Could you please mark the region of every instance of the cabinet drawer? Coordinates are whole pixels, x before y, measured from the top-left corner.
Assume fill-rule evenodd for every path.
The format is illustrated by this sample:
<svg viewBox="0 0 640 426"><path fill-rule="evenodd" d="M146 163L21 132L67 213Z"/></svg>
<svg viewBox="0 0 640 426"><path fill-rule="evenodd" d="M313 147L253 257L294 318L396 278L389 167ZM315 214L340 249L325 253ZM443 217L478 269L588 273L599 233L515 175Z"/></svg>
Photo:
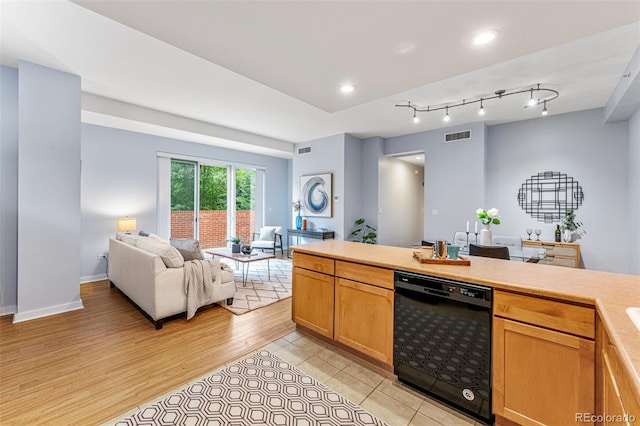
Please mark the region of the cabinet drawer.
<svg viewBox="0 0 640 426"><path fill-rule="evenodd" d="M302 268L330 275L333 275L335 270L334 266L335 262L334 259L326 258L297 252L293 252L293 265Z"/></svg>
<svg viewBox="0 0 640 426"><path fill-rule="evenodd" d="M577 257L577 248L573 246L557 245L559 244L552 245L548 245L543 243L542 246L546 250L547 256L559 255L569 257Z"/></svg>
<svg viewBox="0 0 640 426"><path fill-rule="evenodd" d="M336 261L336 276L384 288L390 289L394 289L394 270L379 267L364 265L351 262L339 261Z"/></svg>
<svg viewBox="0 0 640 426"><path fill-rule="evenodd" d="M595 310L591 308L543 299L504 292L495 291L493 311L494 315L511 319L592 339L595 339Z"/></svg>
<svg viewBox="0 0 640 426"><path fill-rule="evenodd" d="M539 263L544 264L577 268L576 258L572 257L566 258L568 257L548 256L547 258L539 261Z"/></svg>

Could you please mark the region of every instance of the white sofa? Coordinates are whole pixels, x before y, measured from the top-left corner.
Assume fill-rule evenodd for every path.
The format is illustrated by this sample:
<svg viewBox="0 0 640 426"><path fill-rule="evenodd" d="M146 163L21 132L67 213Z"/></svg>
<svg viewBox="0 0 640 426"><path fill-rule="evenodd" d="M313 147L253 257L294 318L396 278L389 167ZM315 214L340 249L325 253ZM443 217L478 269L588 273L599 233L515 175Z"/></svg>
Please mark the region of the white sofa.
<svg viewBox="0 0 640 426"><path fill-rule="evenodd" d="M133 302L140 311L154 324L156 329L161 329L164 321L182 316L187 310L187 299L184 283L184 258L179 251L165 241L158 239L152 241L153 237L143 237L136 235L124 236L119 232L117 237L109 239L109 258L108 275L112 286L116 287ZM221 266L221 284L215 286L213 296L198 306L202 306L222 301L231 304L236 291L233 271L224 262ZM207 260L215 263L219 260Z"/></svg>

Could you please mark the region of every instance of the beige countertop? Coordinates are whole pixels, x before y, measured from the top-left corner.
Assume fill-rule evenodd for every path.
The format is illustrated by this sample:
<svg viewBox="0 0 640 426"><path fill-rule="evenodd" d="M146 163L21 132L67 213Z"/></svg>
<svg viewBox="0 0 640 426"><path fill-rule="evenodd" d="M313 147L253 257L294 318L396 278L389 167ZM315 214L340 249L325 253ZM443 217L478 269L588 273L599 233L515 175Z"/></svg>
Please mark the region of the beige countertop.
<svg viewBox="0 0 640 426"><path fill-rule="evenodd" d="M471 266L431 264L421 263L413 257L413 249L378 245L374 245L336 240L293 246L294 251L387 268L431 275L485 285L498 289L551 298L595 307L612 341L617 348L623 365L635 392L637 398L640 402L640 333L626 313L627 307L640 307L640 276L620 274L514 261L508 261L470 256Z"/></svg>

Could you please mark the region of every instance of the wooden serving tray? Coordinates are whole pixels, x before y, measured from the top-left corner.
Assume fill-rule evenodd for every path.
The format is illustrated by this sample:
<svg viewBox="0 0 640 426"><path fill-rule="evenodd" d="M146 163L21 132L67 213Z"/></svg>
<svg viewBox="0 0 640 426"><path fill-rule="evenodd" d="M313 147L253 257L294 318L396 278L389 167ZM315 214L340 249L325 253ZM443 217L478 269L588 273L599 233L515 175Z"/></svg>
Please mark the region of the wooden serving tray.
<svg viewBox="0 0 640 426"><path fill-rule="evenodd" d="M460 256L456 259L441 259L429 257L422 257L419 251L413 251L413 257L417 259L420 263L435 264L457 265L466 266L470 266L471 262L469 259Z"/></svg>

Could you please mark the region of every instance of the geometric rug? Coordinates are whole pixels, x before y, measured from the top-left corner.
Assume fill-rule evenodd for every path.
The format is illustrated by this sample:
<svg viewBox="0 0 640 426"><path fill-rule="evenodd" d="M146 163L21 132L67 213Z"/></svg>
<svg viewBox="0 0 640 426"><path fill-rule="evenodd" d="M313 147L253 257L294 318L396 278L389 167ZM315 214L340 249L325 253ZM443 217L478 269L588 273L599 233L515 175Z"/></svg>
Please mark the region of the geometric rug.
<svg viewBox="0 0 640 426"><path fill-rule="evenodd" d="M385 425L385 423L296 368L265 350L231 366L222 368L211 375L115 423L116 426L135 425L301 425Z"/></svg>
<svg viewBox="0 0 640 426"><path fill-rule="evenodd" d="M247 277L246 287L242 284L242 264L236 269L234 260L222 258L221 261L227 263L235 272L235 279L236 291L232 305L226 305L225 301L219 302L221 306L235 314L240 315L255 309L269 305L283 299L291 297L292 291L291 273L292 269L292 264L290 260L281 259L277 258L269 259L270 279L269 277L266 260L248 263L244 267L249 266Z"/></svg>

